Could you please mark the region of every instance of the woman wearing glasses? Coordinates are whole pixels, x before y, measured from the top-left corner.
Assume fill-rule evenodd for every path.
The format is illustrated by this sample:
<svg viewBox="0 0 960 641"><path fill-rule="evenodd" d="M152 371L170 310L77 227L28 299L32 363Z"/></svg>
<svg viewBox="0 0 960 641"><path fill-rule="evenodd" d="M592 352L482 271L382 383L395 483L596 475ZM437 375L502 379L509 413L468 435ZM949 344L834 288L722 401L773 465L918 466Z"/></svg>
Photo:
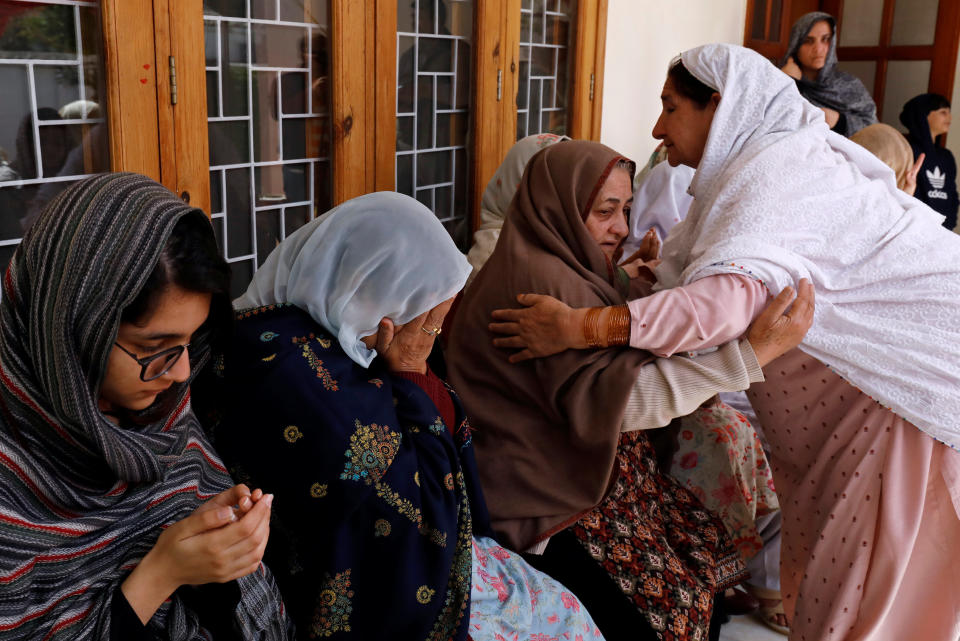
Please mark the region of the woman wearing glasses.
<svg viewBox="0 0 960 641"><path fill-rule="evenodd" d="M218 255L211 228L204 215L149 179L131 173L94 176L71 186L49 205L17 249L5 274L0 312L0 629L5 639L290 639L289 624L273 579L260 562L268 536L272 497L233 483L191 411L189 387L194 372L209 359L210 346L230 317L228 267Z"/></svg>

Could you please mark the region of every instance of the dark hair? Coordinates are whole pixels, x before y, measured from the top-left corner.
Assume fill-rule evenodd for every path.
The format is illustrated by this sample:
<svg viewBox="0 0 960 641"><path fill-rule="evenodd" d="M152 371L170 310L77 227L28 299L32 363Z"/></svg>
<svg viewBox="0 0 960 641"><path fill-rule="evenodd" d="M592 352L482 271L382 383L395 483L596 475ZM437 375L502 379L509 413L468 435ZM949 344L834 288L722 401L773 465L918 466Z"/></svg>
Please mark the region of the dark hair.
<svg viewBox="0 0 960 641"><path fill-rule="evenodd" d="M139 323L147 318L155 309L163 292L171 285L175 285L187 291L212 294L210 315L205 325L219 335L230 323L232 316L230 300L230 268L219 253L211 225L204 214L198 210L183 215L175 224L154 268L134 300L122 311L121 322Z"/></svg>
<svg viewBox="0 0 960 641"><path fill-rule="evenodd" d="M717 90L705 84L692 75L683 64L681 59L678 58L668 69L668 77L673 83L679 93L683 96L690 99L701 109L705 108L713 95Z"/></svg>
<svg viewBox="0 0 960 641"><path fill-rule="evenodd" d="M951 103L947 98L940 94L930 93L928 99L927 106L930 112L945 108L950 109L951 107Z"/></svg>

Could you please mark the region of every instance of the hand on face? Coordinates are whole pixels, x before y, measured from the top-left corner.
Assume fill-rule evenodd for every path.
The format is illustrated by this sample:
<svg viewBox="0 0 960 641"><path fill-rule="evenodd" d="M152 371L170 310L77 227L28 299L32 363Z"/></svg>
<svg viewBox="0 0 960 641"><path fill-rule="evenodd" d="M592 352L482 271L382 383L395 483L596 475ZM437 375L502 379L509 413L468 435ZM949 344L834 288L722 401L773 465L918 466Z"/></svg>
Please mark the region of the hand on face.
<svg viewBox="0 0 960 641"><path fill-rule="evenodd" d="M455 299L451 297L405 324L396 327L390 318L384 318L380 321L377 334L362 339L369 348L376 349L377 353L386 361L389 370L393 372L414 372L425 374L427 370L427 359L432 350L435 339L439 335L444 319Z"/></svg>
<svg viewBox="0 0 960 641"><path fill-rule="evenodd" d="M802 70L796 62L794 57L791 55L781 69L784 73L798 81L802 76Z"/></svg>

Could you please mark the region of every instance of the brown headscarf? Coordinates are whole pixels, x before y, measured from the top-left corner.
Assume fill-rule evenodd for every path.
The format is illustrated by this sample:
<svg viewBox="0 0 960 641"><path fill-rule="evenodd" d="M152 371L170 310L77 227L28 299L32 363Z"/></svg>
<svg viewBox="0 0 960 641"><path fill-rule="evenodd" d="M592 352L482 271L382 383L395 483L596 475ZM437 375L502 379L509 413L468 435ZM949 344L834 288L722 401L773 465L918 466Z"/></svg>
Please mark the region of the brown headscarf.
<svg viewBox="0 0 960 641"><path fill-rule="evenodd" d="M449 375L471 418L481 480L495 529L515 549L521 550L569 525L603 500L614 479L615 457L626 400L641 366L651 358L646 352L625 348L567 352L518 364L509 364L507 351L493 347L488 327L493 309L514 307L519 293L549 294L576 308L625 304L625 297L615 284L614 270L583 222L599 189L622 156L602 144L586 141L572 141L543 149L529 161L509 211L496 249L466 294L456 315L448 348Z"/></svg>
<svg viewBox="0 0 960 641"><path fill-rule="evenodd" d="M898 188L902 190L905 186L907 175L914 163L913 152L907 139L896 129L886 124L878 123L863 128L849 138L870 151L893 170L896 175Z"/></svg>

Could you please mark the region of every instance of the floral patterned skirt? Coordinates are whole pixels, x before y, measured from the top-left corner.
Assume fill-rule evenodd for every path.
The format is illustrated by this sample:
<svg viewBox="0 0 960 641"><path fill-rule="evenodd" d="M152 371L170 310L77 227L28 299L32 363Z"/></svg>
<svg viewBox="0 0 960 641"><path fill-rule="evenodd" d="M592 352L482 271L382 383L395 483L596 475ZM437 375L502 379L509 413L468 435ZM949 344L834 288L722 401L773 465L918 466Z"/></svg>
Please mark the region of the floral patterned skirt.
<svg viewBox="0 0 960 641"><path fill-rule="evenodd" d="M557 581L530 566L521 556L500 546L490 538L474 537L469 635L472 641L558 641L562 640L603 641L603 637L589 614L576 597Z"/></svg>
<svg viewBox="0 0 960 641"><path fill-rule="evenodd" d="M755 525L756 517L771 513L779 509L771 470L756 431L744 415L715 398L681 420L679 447L672 460L670 474L694 494L708 508L720 517L743 559L747 561L756 555L764 545Z"/></svg>
<svg viewBox="0 0 960 641"><path fill-rule="evenodd" d="M642 430L621 434L617 458L619 478L605 501L573 525L571 531L641 612L662 641L705 641L708 637L714 595L719 591L742 580L745 575L745 566L718 518L706 509L696 497L673 479L657 471L654 451Z"/></svg>

